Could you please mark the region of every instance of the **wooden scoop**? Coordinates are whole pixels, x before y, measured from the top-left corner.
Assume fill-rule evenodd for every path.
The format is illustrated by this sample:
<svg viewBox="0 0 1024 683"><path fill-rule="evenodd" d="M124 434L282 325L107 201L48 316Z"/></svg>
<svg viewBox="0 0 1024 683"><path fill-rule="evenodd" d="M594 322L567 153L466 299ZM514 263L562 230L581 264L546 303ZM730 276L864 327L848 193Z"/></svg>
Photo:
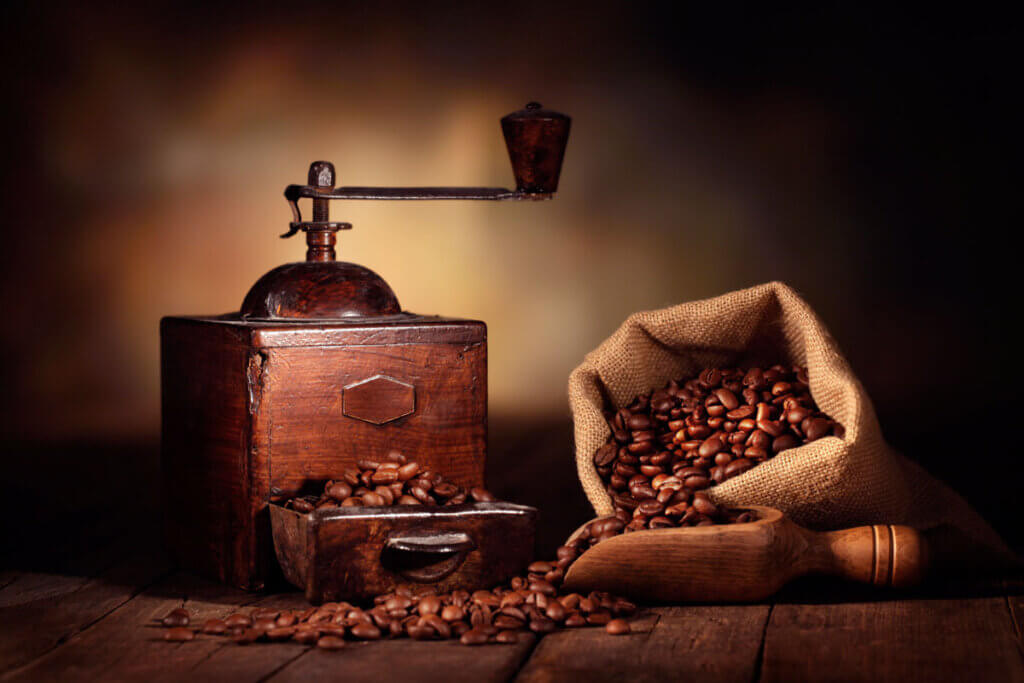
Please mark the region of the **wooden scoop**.
<svg viewBox="0 0 1024 683"><path fill-rule="evenodd" d="M919 582L927 565L927 548L921 536L911 527L892 525L875 525L828 532L815 532L796 525L775 508L751 506L742 509L754 511L759 518L754 522L714 526L646 530L612 537L587 550L569 567L562 589L575 592L606 591L643 600L670 602L741 602L761 600L775 593L791 579L807 574L827 574L878 586L906 587ZM583 530L582 526L570 538L570 543Z"/></svg>

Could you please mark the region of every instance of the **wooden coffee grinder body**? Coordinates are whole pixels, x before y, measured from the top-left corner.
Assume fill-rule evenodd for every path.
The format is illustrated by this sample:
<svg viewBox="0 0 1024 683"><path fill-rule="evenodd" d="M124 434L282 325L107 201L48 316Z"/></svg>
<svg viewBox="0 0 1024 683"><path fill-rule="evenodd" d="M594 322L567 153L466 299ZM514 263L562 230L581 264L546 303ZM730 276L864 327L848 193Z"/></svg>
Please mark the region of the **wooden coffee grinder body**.
<svg viewBox="0 0 1024 683"><path fill-rule="evenodd" d="M516 180L516 189L484 187L336 187L334 166L325 160L311 163L305 185L290 185L284 190L294 218L285 237L306 233L306 260L273 268L252 286L237 313L216 317L167 317L161 321L162 404L162 470L166 539L171 554L181 566L245 589L262 589L279 571L274 555L268 507L335 477L361 459L376 460L395 450L464 487L484 486L487 417L486 326L481 322L404 313L392 289L379 275L360 265L335 260L336 233L352 225L329 219L330 200L545 200L556 192L571 119L533 103L500 121ZM301 198L312 199L312 220L303 221L298 203Z"/></svg>
<svg viewBox="0 0 1024 683"><path fill-rule="evenodd" d="M309 482L328 480L362 459L380 458L395 449L464 486L483 486L486 448L486 328L482 322L406 315L384 322L289 324L245 321L232 316L218 318L166 317L161 324L162 363L164 520L168 544L174 559L183 567L246 589L259 589L276 573L267 504L294 496Z"/></svg>

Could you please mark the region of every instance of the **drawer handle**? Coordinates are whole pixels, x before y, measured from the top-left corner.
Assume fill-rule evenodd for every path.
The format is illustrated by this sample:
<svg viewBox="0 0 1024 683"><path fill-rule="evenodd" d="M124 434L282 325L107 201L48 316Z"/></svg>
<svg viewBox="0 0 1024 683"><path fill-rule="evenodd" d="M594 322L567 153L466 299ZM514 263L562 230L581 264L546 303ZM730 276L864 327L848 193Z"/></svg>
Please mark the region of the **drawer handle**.
<svg viewBox="0 0 1024 683"><path fill-rule="evenodd" d="M384 544L381 560L383 566L411 581L422 583L431 583L441 580L456 571L463 563L470 552L476 549L477 545L469 535L463 532L451 532L427 529L390 536Z"/></svg>

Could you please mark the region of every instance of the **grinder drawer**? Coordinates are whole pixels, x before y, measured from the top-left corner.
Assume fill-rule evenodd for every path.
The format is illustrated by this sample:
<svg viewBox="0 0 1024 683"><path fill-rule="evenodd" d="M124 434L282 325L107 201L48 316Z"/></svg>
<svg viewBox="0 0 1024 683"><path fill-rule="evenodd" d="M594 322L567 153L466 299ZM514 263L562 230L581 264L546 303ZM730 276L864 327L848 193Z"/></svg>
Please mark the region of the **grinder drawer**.
<svg viewBox="0 0 1024 683"><path fill-rule="evenodd" d="M413 583L428 584L440 591L486 589L523 571L532 559L537 511L532 507L496 502L448 506L330 507L303 514L275 504L269 505L275 550L286 579L303 590L310 603L366 599L393 590L397 585Z"/></svg>

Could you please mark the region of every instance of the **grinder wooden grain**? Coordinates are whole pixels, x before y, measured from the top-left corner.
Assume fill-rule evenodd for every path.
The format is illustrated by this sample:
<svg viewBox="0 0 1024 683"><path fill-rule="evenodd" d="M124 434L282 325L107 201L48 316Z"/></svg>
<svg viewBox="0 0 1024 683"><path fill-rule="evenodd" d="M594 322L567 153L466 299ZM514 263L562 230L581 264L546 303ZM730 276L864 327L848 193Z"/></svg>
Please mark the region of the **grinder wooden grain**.
<svg viewBox="0 0 1024 683"><path fill-rule="evenodd" d="M668 602L744 602L765 599L794 578L808 574L826 574L877 586L906 587L919 582L928 564L928 550L922 537L913 528L896 525L874 525L819 533L796 525L777 509L750 505L745 508L756 512L759 518L751 523L639 531L610 538L588 549L569 567L562 589L577 592L604 590L638 599ZM582 528L569 537L572 542Z"/></svg>
<svg viewBox="0 0 1024 683"><path fill-rule="evenodd" d="M523 571L532 556L537 512L534 508L502 502L488 502L439 507L414 505L382 507L328 507L305 514L276 505L269 506L276 554L288 581L305 591L306 598L314 604L340 600L367 600L395 589L400 584L428 585L441 593L457 589L474 590L499 583Z"/></svg>

